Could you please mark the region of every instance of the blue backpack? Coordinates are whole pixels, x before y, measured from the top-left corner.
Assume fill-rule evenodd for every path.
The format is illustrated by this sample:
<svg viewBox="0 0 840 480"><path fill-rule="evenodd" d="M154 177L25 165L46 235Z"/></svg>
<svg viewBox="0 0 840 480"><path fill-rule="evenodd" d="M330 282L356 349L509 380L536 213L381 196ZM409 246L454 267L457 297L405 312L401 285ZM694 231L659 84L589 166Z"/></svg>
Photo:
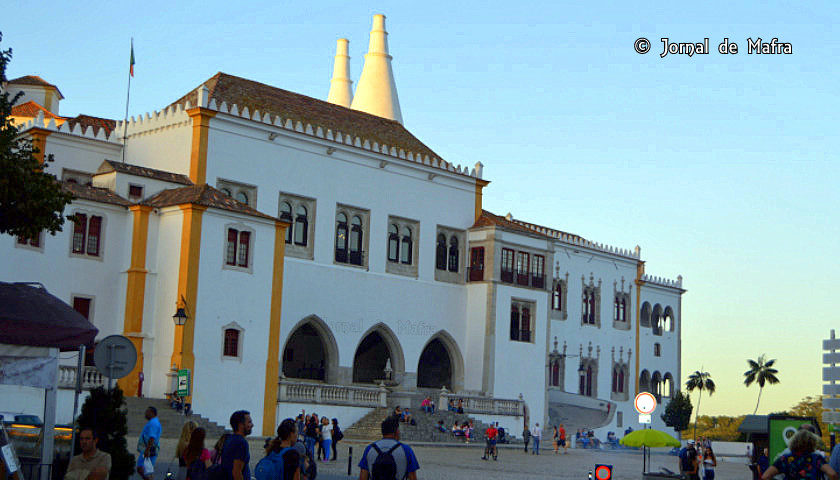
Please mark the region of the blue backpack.
<svg viewBox="0 0 840 480"><path fill-rule="evenodd" d="M257 480L283 480L283 467L284 469L283 455L292 448L287 447L276 453L273 452L261 459L257 464L255 468L254 475Z"/></svg>

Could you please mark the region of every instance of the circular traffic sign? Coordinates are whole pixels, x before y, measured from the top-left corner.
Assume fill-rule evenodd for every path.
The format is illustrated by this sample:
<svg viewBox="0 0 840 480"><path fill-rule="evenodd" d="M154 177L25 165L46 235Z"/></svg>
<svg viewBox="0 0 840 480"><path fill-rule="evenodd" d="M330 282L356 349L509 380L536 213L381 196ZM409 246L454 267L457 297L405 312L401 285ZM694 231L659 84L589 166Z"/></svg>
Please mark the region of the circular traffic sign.
<svg viewBox="0 0 840 480"><path fill-rule="evenodd" d="M612 466L608 465L597 465L595 469L595 478L598 480L612 480Z"/></svg>
<svg viewBox="0 0 840 480"><path fill-rule="evenodd" d="M134 369L137 358L137 354L136 349L131 341L127 338L121 335L111 335L96 344L94 352L94 362L97 369L105 376L112 379L117 379L125 377Z"/></svg>
<svg viewBox="0 0 840 480"><path fill-rule="evenodd" d="M653 413L657 405L654 395L648 392L642 392L637 394L634 400L634 406L639 414L649 414Z"/></svg>

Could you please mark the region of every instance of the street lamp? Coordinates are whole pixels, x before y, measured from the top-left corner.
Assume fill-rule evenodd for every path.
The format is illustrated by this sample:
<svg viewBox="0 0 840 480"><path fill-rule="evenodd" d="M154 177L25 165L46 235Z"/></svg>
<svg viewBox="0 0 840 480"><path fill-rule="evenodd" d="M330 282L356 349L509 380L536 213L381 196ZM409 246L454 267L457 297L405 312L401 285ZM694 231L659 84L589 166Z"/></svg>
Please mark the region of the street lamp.
<svg viewBox="0 0 840 480"><path fill-rule="evenodd" d="M174 322L176 326L183 326L186 322L187 318L188 318L185 312L185 308L179 307L176 312L172 317Z"/></svg>

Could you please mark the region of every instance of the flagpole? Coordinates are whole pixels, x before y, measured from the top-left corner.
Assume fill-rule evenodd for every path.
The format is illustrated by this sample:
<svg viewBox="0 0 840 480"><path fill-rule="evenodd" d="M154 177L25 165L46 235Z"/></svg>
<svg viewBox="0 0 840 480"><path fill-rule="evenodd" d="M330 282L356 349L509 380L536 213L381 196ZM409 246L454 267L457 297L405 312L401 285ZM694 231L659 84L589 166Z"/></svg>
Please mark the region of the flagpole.
<svg viewBox="0 0 840 480"><path fill-rule="evenodd" d="M128 81L126 104L124 122L123 142L122 157L122 163L125 163L125 150L127 126L128 111L129 107L130 93L130 89L133 65L130 65ZM131 58L130 62L133 62L133 36L131 39Z"/></svg>

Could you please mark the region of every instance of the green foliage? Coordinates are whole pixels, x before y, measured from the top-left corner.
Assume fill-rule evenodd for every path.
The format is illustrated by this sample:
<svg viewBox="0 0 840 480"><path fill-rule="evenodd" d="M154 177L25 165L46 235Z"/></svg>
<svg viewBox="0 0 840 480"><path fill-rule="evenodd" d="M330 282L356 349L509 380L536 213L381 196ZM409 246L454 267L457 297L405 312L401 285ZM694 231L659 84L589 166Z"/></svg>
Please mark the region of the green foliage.
<svg viewBox="0 0 840 480"><path fill-rule="evenodd" d="M703 437L718 441L739 441L738 438L745 438L744 434L737 432L746 415L736 417L726 416L708 416L704 415L697 418L697 437Z"/></svg>
<svg viewBox="0 0 840 480"><path fill-rule="evenodd" d="M688 394L677 391L667 405L664 413L660 416L667 426L673 427L675 431L680 432L688 429L690 422L690 418L693 408L690 398Z"/></svg>
<svg viewBox="0 0 840 480"><path fill-rule="evenodd" d="M689 375L686 385L687 390L690 392L694 391L695 389L699 390L697 412L695 416L694 438L696 439L697 424L702 396L703 390L708 391L710 396L715 393L716 386L709 372L702 372L698 370Z"/></svg>
<svg viewBox="0 0 840 480"><path fill-rule="evenodd" d="M123 407L125 403L123 392L117 387L112 390L108 390L102 387L91 390L90 395L82 405L81 412L77 419L78 429L91 428L97 432L99 438L98 443L98 448L110 454L112 459L111 480L128 480L134 473L135 457L128 452L126 439L127 429L126 413Z"/></svg>
<svg viewBox="0 0 840 480"><path fill-rule="evenodd" d="M809 396L806 397L790 409L789 413L791 416L810 417L816 418L822 433L822 440L824 444L821 449L825 450L825 445L830 445L830 437L828 427L828 425L822 421L822 414L823 410L822 403L822 396Z"/></svg>
<svg viewBox="0 0 840 480"><path fill-rule="evenodd" d="M7 91L0 93L0 234L5 233L32 239L45 229L52 234L61 230L64 222L63 211L65 206L71 202L73 196L62 190L60 184L54 176L45 172L47 162L41 163L33 154L38 152L37 148L33 148L31 141L19 137L19 130L10 122L11 110L20 95L11 98ZM0 84L6 82L6 67L12 56L12 50L0 50Z"/></svg>

